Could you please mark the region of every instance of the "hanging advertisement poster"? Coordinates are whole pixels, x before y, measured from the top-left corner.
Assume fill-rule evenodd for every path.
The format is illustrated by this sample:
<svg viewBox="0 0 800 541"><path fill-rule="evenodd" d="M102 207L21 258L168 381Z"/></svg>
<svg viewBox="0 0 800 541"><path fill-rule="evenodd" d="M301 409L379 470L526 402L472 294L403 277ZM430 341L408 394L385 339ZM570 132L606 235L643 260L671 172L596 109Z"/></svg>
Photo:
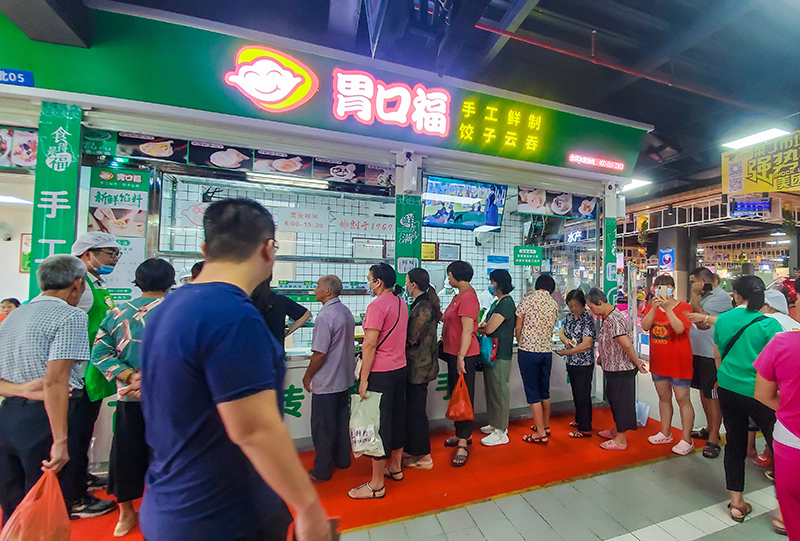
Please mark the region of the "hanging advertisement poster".
<svg viewBox="0 0 800 541"><path fill-rule="evenodd" d="M668 248L666 249L659 249L659 269L662 271L675 271L675 248Z"/></svg>
<svg viewBox="0 0 800 541"><path fill-rule="evenodd" d="M537 188L519 186L518 191L518 207L517 212L521 214L532 214L579 218L584 219L596 219L598 198L565 193L553 192Z"/></svg>
<svg viewBox="0 0 800 541"><path fill-rule="evenodd" d="M31 243L32 235L29 233L25 233L20 235L20 266L19 273L30 273L31 265Z"/></svg>
<svg viewBox="0 0 800 541"><path fill-rule="evenodd" d="M722 193L733 195L782 191L800 191L800 164L797 157L800 152L800 131L763 143L744 148L723 153L721 166L722 176Z"/></svg>
<svg viewBox="0 0 800 541"><path fill-rule="evenodd" d="M253 168L253 172L272 173L279 173L288 174L310 178L312 175L312 168L313 158L302 156L264 150L256 150Z"/></svg>
<svg viewBox="0 0 800 541"><path fill-rule="evenodd" d="M36 168L38 141L38 133L34 131L12 128L0 127L0 168L18 168L31 169Z"/></svg>
<svg viewBox="0 0 800 541"><path fill-rule="evenodd" d="M209 167L233 170L253 170L253 150L241 147L237 147L227 146L215 143L193 141L189 144L188 157L188 161L189 165Z"/></svg>
<svg viewBox="0 0 800 541"><path fill-rule="evenodd" d="M396 270L398 275L397 283L404 284L405 275L412 269L420 266L421 252L422 202L420 196L406 195L396 197Z"/></svg>
<svg viewBox="0 0 800 541"><path fill-rule="evenodd" d="M149 159L185 164L187 163L188 141L140 134L119 132L117 136L116 156Z"/></svg>

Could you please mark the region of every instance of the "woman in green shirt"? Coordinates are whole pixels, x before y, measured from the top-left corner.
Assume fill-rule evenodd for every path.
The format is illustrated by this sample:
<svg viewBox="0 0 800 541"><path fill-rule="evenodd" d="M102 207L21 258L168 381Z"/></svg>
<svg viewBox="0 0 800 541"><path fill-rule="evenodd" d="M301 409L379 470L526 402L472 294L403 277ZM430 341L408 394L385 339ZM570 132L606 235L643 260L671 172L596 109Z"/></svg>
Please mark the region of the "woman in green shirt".
<svg viewBox="0 0 800 541"><path fill-rule="evenodd" d="M153 309L160 305L167 292L175 283L175 270L166 260L154 258L145 261L137 268L134 282L143 292L142 297L119 305L112 309L101 323L91 355L91 362L105 377L109 382L116 382L119 396L110 456L108 492L117 498L120 508L120 517L114 532L115 537L125 536L138 524L138 515L134 509L133 501L143 496L145 475L149 464L149 450L145 441L144 422L140 400L141 395L140 352L141 340L144 334L146 319Z"/></svg>
<svg viewBox="0 0 800 541"><path fill-rule="evenodd" d="M718 370L719 400L726 432L726 441L724 461L727 489L731 492L730 515L733 520L740 523L752 510L752 506L743 499L749 418L753 419L761 430L768 445L772 447L772 433L776 418L775 412L754 398L756 371L753 365L759 354L774 335L783 330L777 320L762 315L759 311L764 305L765 286L760 278L746 274L733 282L733 295L737 308L719 315L715 323L714 340L715 345L714 352Z"/></svg>
<svg viewBox="0 0 800 541"><path fill-rule="evenodd" d="M509 294L514 289L510 273L506 270L496 269L490 273L490 292L498 298L492 305L486 317L486 322L479 327L478 332L487 337L497 340L497 351L494 365L484 364L484 382L489 424L480 429L486 435L481 441L483 445L492 446L507 444L509 440L507 435L509 418L509 403L510 399L509 380L512 361L514 332L516 321L516 306Z"/></svg>

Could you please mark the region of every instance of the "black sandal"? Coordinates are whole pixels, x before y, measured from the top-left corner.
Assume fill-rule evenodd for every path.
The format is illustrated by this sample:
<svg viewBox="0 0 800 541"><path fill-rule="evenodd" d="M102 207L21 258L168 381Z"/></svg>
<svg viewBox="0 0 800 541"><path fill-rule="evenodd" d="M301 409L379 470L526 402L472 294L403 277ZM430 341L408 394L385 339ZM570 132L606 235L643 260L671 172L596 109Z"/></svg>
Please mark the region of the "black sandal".
<svg viewBox="0 0 800 541"><path fill-rule="evenodd" d="M713 459L718 458L721 452L721 446L715 443L711 442L707 442L704 448L702 453L705 458Z"/></svg>
<svg viewBox="0 0 800 541"><path fill-rule="evenodd" d="M710 435L707 429L704 427L703 429L697 430L691 432L691 438L706 440L708 440Z"/></svg>
<svg viewBox="0 0 800 541"><path fill-rule="evenodd" d="M469 454L467 446L457 446L457 451L453 458L451 463L453 467L463 467L467 462ZM460 453L462 449L465 453Z"/></svg>
<svg viewBox="0 0 800 541"><path fill-rule="evenodd" d="M546 437L551 435L551 431L550 427L546 427L545 430ZM530 427L533 432L538 432L537 428L535 425Z"/></svg>
<svg viewBox="0 0 800 541"><path fill-rule="evenodd" d="M450 436L452 437L447 438L445 442L444 443L445 447L458 447L459 445L459 438L455 436ZM471 437L467 439L467 443L468 445L472 445L472 439Z"/></svg>
<svg viewBox="0 0 800 541"><path fill-rule="evenodd" d="M753 510L752 505L746 502L744 508L736 507L729 503L728 508L730 511L730 518L738 523L743 523L745 519ZM738 511L741 515L734 515L733 512L734 510Z"/></svg>
<svg viewBox="0 0 800 541"><path fill-rule="evenodd" d="M394 472L390 471L387 466L383 477L391 479L398 482L404 480L404 477L402 469L398 472Z"/></svg>

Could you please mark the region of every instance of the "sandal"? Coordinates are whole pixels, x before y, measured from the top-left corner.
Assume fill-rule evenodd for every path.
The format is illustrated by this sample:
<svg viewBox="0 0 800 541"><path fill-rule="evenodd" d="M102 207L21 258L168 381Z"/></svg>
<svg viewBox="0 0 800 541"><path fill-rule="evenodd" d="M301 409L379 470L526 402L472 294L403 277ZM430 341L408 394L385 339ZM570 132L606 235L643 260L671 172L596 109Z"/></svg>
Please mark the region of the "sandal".
<svg viewBox="0 0 800 541"><path fill-rule="evenodd" d="M539 437L534 434L528 434L523 436L523 440L527 443L536 444L547 444L549 441L547 436L543 437Z"/></svg>
<svg viewBox="0 0 800 541"><path fill-rule="evenodd" d="M406 469L410 469L431 470L433 467L433 461L429 462L422 462L418 460L408 459L403 462L403 467Z"/></svg>
<svg viewBox="0 0 800 541"><path fill-rule="evenodd" d="M675 441L672 435L666 436L662 432L658 432L658 433L648 437L648 442L654 445L671 444Z"/></svg>
<svg viewBox="0 0 800 541"><path fill-rule="evenodd" d="M627 449L627 445L623 446L618 446L613 439L608 439L608 440L600 444L600 447L605 450L614 451L622 451Z"/></svg>
<svg viewBox="0 0 800 541"><path fill-rule="evenodd" d="M445 447L458 447L459 445L459 440L460 439L455 436L450 436L452 437L447 438L444 443ZM472 445L472 439L471 437L467 439L467 443L468 445Z"/></svg>
<svg viewBox="0 0 800 541"><path fill-rule="evenodd" d="M577 430L569 433L568 436L571 438L575 438L577 439L591 437L593 433L589 432L585 432Z"/></svg>
<svg viewBox="0 0 800 541"><path fill-rule="evenodd" d="M783 521L776 519L772 519L772 525L773 529L777 534L785 536L788 535Z"/></svg>
<svg viewBox="0 0 800 541"><path fill-rule="evenodd" d="M550 436L551 435L551 431L550 427L545 427L545 432L546 436ZM531 430L534 432L538 432L537 427L535 426L531 426Z"/></svg>
<svg viewBox="0 0 800 541"><path fill-rule="evenodd" d="M465 465L469 455L467 446L457 446L457 451L453 458L451 463L453 467L461 467ZM464 453L461 452L463 449Z"/></svg>
<svg viewBox="0 0 800 541"><path fill-rule="evenodd" d="M710 459L718 458L721 452L721 445L711 442L707 442L702 452L703 456Z"/></svg>
<svg viewBox="0 0 800 541"><path fill-rule="evenodd" d="M577 428L579 426L577 422L575 421L571 422L570 421L569 426L572 427Z"/></svg>
<svg viewBox="0 0 800 541"><path fill-rule="evenodd" d="M742 523L745 519L753 510L752 505L746 502L744 509L737 507L733 506L729 502L728 507L730 511L730 515L731 519L738 523ZM734 511L738 511L741 515L734 515Z"/></svg>
<svg viewBox="0 0 800 541"><path fill-rule="evenodd" d="M367 482L354 489L352 489L348 492L348 496L352 499L358 500L375 499L381 499L385 497L385 486L378 489L373 489L369 483ZM356 495L356 492L363 488L367 488L371 491L371 495Z"/></svg>
<svg viewBox="0 0 800 541"><path fill-rule="evenodd" d="M606 439L613 439L614 436L612 435L611 430L603 430L598 433L599 436Z"/></svg>
<svg viewBox="0 0 800 541"><path fill-rule="evenodd" d="M386 478L388 478L398 482L403 480L404 478L403 471L395 472L390 471L388 467L385 469L384 476Z"/></svg>
<svg viewBox="0 0 800 541"><path fill-rule="evenodd" d="M691 437L697 439L708 440L709 438L709 433L708 431L705 427L699 430L695 430L690 433Z"/></svg>

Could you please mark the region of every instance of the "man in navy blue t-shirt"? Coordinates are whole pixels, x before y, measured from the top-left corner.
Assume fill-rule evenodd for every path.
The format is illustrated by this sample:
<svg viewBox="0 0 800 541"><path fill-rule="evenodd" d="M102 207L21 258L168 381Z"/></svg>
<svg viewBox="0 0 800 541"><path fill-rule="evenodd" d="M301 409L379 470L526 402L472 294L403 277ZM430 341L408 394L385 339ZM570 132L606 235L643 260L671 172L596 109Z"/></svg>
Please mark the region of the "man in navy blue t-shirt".
<svg viewBox="0 0 800 541"><path fill-rule="evenodd" d="M330 531L319 498L300 462L281 416L285 365L279 346L248 297L254 288L271 274L275 258L275 227L270 213L255 201L229 198L209 205L204 218L206 264L197 280L171 293L149 319L142 346L142 400L147 442L153 451L141 513L141 530L148 541L194 541L285 540L292 517L283 499L295 510L296 534L299 540L329 541Z"/></svg>

